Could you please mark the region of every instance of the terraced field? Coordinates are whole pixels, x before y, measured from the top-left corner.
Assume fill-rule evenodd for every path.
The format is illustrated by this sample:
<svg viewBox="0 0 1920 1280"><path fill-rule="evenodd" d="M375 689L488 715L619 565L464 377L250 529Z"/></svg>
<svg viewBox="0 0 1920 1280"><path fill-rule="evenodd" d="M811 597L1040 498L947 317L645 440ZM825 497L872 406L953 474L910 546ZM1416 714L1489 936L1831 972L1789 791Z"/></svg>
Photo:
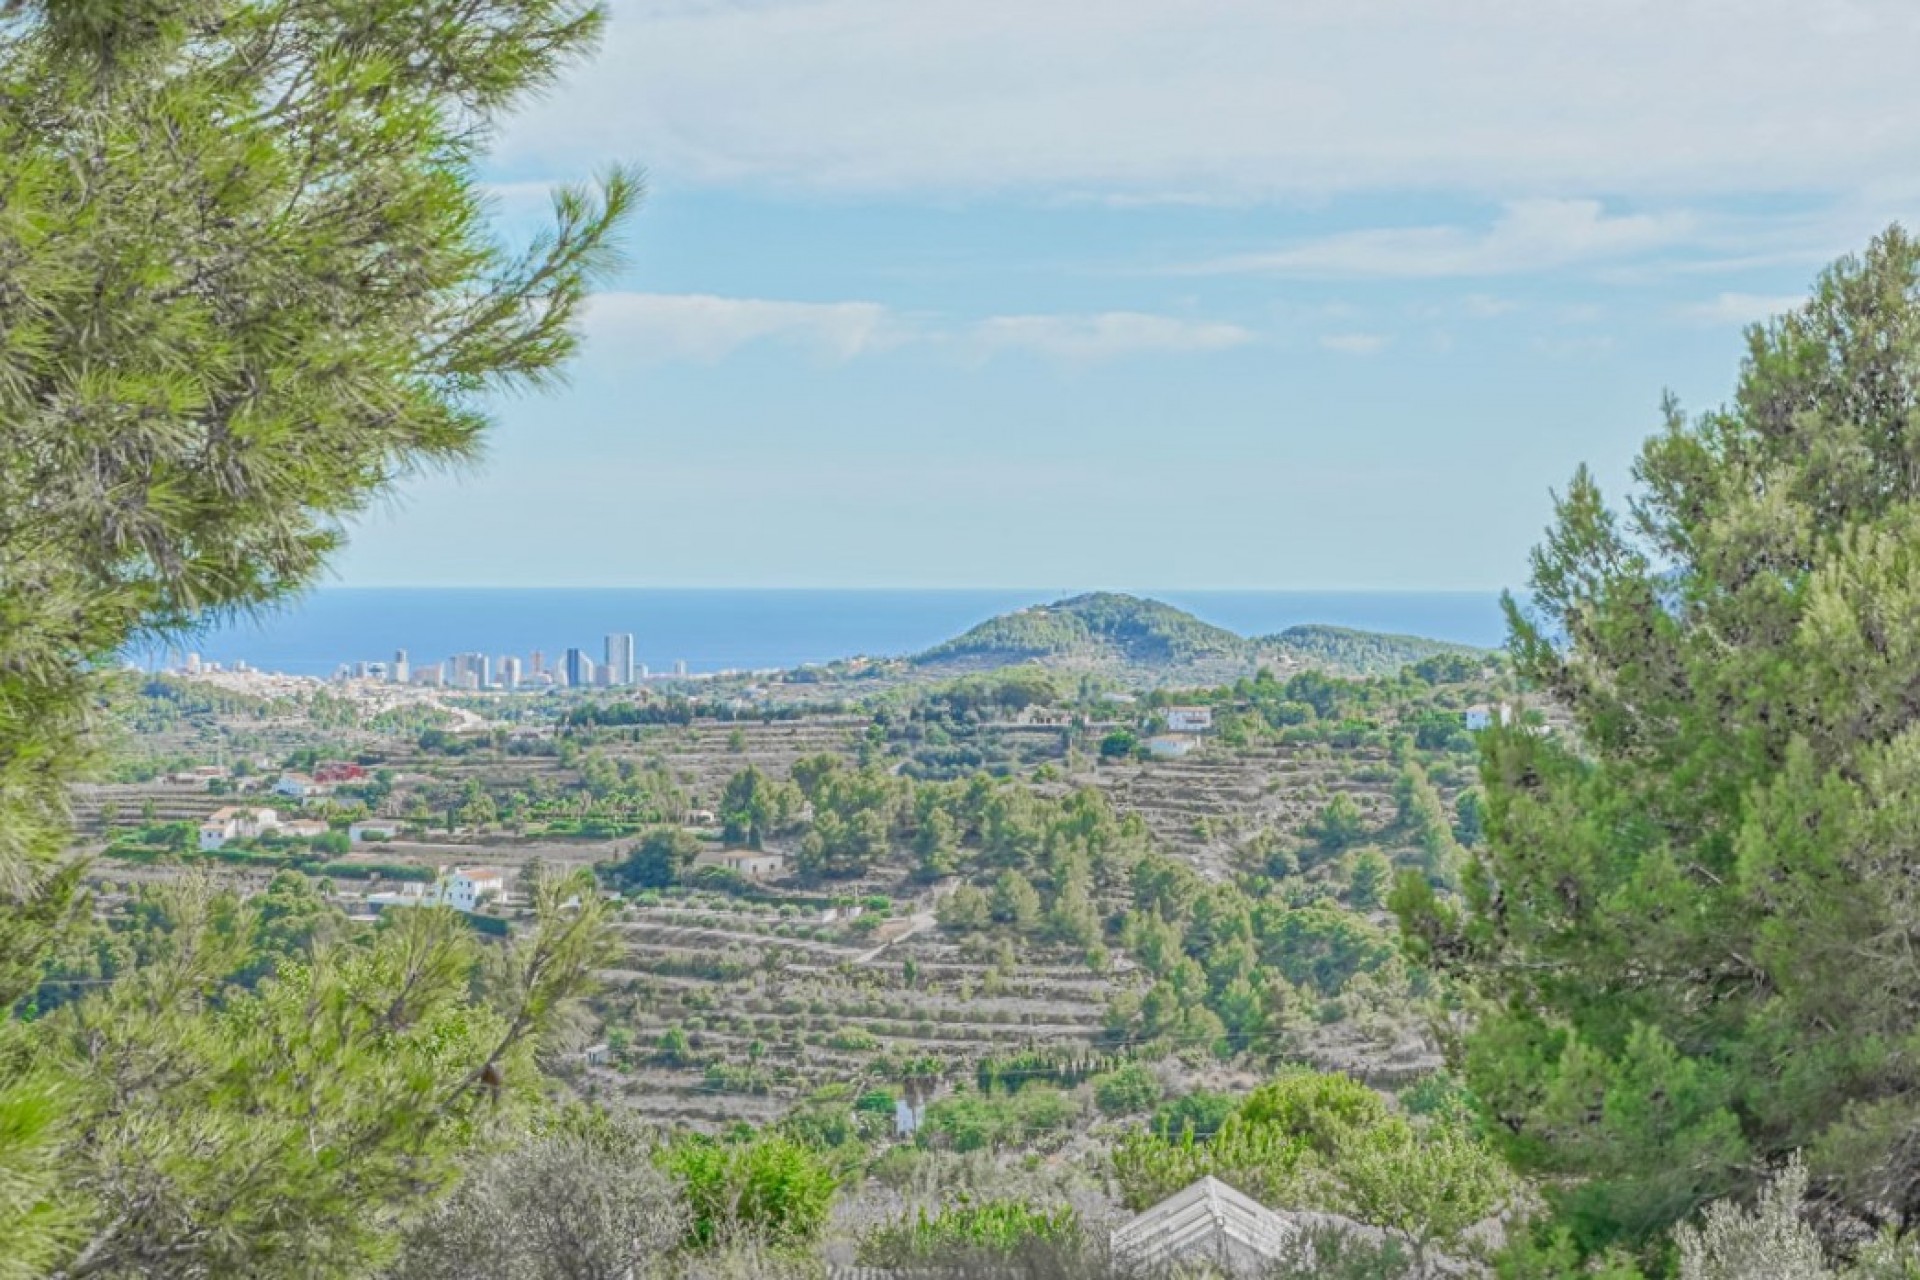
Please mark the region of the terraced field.
<svg viewBox="0 0 1920 1280"><path fill-rule="evenodd" d="M720 910L672 905L629 906L620 925L628 952L625 967L604 975L611 989L600 1001L610 1027L625 1032L631 1046L619 1064L592 1072L592 1084L649 1117L708 1126L777 1114L822 1084L901 1085L906 1062L938 1063L949 1076L963 1075L988 1051L1095 1041L1110 994L1127 978L1095 974L1069 956L1048 957L1029 950L1013 960L957 944L934 927L925 899L901 902L893 924L912 931L891 944L798 907ZM662 1036L676 1028L687 1037L686 1061L671 1063L657 1049Z"/></svg>
<svg viewBox="0 0 1920 1280"><path fill-rule="evenodd" d="M898 861L857 883L776 886L768 901L708 894L639 898L621 906L622 957L595 1003L611 1058L573 1068L580 1087L661 1121L707 1128L777 1117L826 1084L899 1088L908 1074L964 1079L983 1055L1032 1047L1102 1046L1110 1000L1147 983L1118 948L1105 972L1094 972L1082 951L943 932L934 922L932 892L906 882ZM1392 855L1406 845L1394 792L1400 771L1386 747L1271 743L1231 750L1215 739L1186 759L1092 763L1088 732L1050 723L967 725L942 741L1024 769L1047 763L1035 787L1057 793L1089 784L1102 790L1118 813L1139 815L1164 850L1215 880L1255 867L1247 851L1268 834L1297 840L1334 795L1351 796L1373 843ZM450 797L468 791L582 794L595 759L630 773L664 771L692 809L713 809L729 777L750 766L783 780L801 758L824 753L852 759L881 746L901 772L925 763L924 740L881 741L867 715L831 714L792 720L697 721L688 725L603 727L561 748L546 730L506 724L462 751L428 750L411 734L330 731L321 739L336 758L352 751L390 771L396 785L377 810L388 817L418 812L426 797L435 823L444 825ZM381 862L585 865L624 857L634 839L536 837L495 827L431 831L356 851L352 857ZM1360 1014L1289 1031L1289 1054L1390 1084L1430 1071L1436 1062L1425 1030ZM152 782L82 787L73 797L83 839L98 849L113 828L194 820L235 799L195 785ZM850 895L888 897L891 914L827 918ZM123 882L167 878L176 868L104 864L100 875ZM1431 769L1440 798L1451 807L1470 774L1464 766ZM335 885L343 906L358 910L370 885L343 879ZM271 873L212 864L214 873L256 887ZM200 726L187 738L220 744L221 736ZM236 723L233 735L258 733L260 720Z"/></svg>

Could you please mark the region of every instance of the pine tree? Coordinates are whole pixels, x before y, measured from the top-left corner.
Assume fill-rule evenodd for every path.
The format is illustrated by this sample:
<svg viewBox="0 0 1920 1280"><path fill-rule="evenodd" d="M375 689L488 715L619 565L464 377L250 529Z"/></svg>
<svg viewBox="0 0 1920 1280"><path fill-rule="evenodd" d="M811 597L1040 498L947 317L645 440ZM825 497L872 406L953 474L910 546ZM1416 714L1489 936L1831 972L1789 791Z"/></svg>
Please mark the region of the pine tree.
<svg viewBox="0 0 1920 1280"><path fill-rule="evenodd" d="M1416 950L1470 977L1486 1004L1464 1053L1467 1077L1512 1158L1554 1179L1552 1198L1584 1247L1650 1240L1711 1198L1751 1193L1768 1171L1802 1148L1820 1195L1867 1218L1920 1224L1920 804L1920 244L1896 227L1827 271L1804 307L1753 330L1735 399L1724 409L1690 420L1669 400L1665 427L1639 454L1636 496L1624 513L1609 507L1584 469L1557 503L1556 521L1533 558L1530 606L1506 603L1518 670L1574 723L1572 734L1498 726L1483 737L1486 839L1466 873L1465 909L1457 913L1416 880L1403 880L1396 897Z"/></svg>
<svg viewBox="0 0 1920 1280"><path fill-rule="evenodd" d="M411 472L472 457L486 428L489 395L550 382L575 346L575 317L639 188L629 173L555 195L552 229L517 252L492 237L474 165L501 115L592 47L604 14L585 0L18 0L0 6L0 1007L31 991L43 958L80 916L77 867L61 868L68 784L84 766L98 673L132 642L278 600L314 580L350 517ZM348 1128L398 1096L355 1074L358 1064L261 1005L258 1026L205 1017L197 977L171 968L83 1002L61 1018L97 1020L122 1057L61 1057L57 1027L0 1027L0 1275L331 1274L363 1237L354 1215L399 1185L376 1153L358 1190L326 1170L335 1149L295 1140L251 1056L311 1048L310 1070L348 1091ZM342 1026L357 1025L351 989L381 990L380 979L316 965L310 997ZM337 1237L293 1240L293 1217L268 1213L259 1178L278 1178ZM412 1141L414 1118L389 1112L352 1131L356 1142ZM256 1124L238 1119L247 1099L265 1108ZM424 1068L409 1087L444 1084ZM221 1253L255 1241L259 1256Z"/></svg>

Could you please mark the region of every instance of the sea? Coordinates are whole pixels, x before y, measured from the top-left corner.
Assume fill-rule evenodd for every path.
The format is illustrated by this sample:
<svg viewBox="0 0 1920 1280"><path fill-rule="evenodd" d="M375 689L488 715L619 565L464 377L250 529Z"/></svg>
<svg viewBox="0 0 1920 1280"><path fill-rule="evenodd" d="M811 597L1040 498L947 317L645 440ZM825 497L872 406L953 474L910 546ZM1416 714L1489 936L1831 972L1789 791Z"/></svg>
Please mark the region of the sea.
<svg viewBox="0 0 1920 1280"><path fill-rule="evenodd" d="M323 587L267 614L215 624L165 647L148 646L128 653L129 661L151 669L177 665L192 651L204 662L246 663L258 670L324 677L355 661L389 661L402 649L416 666L466 652L558 656L577 646L598 661L608 633L633 633L638 660L656 673L670 673L681 663L689 673L790 668L858 656L898 656L922 651L998 614L1063 598L1073 591L1002 589L773 589L377 588ZM1135 590L1243 635L1267 635L1297 624L1321 623L1495 647L1505 640L1498 595L1490 592L1340 592L1173 590Z"/></svg>

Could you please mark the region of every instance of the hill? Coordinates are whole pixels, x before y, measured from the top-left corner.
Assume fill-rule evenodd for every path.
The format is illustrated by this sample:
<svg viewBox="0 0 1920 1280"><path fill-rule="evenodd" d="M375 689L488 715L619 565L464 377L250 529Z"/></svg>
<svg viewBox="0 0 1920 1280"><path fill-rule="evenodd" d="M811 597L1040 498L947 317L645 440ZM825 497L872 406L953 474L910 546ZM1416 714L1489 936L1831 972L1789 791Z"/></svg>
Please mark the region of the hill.
<svg viewBox="0 0 1920 1280"><path fill-rule="evenodd" d="M1247 662L1253 659L1256 647L1247 639L1162 602L1116 593L1091 593L997 617L911 659L915 666L989 668L1036 661L1061 665L1165 668L1212 661Z"/></svg>
<svg viewBox="0 0 1920 1280"><path fill-rule="evenodd" d="M1406 635L1380 633L1320 624L1298 625L1251 642L1263 653L1281 656L1311 666L1324 667L1358 675L1382 675L1395 673L1405 666L1438 656L1451 655L1472 658L1486 658L1490 651L1463 644Z"/></svg>

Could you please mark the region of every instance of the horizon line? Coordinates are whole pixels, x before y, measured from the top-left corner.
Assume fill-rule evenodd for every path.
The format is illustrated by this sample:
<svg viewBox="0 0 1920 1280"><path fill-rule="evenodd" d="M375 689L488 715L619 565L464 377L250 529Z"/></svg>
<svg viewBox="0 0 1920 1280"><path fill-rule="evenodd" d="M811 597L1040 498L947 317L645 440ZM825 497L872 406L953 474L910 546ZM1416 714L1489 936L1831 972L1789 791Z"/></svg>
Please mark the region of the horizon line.
<svg viewBox="0 0 1920 1280"><path fill-rule="evenodd" d="M418 591L527 591L822 592L1015 593L1063 596L1103 593L1143 596L1164 593L1342 595L1495 595L1514 589L1508 586L1447 586L1443 587L1379 586L1302 587L1296 586L1232 586L1071 587L988 584L927 586L908 584L749 584L583 584L333 583L318 584L309 590Z"/></svg>

